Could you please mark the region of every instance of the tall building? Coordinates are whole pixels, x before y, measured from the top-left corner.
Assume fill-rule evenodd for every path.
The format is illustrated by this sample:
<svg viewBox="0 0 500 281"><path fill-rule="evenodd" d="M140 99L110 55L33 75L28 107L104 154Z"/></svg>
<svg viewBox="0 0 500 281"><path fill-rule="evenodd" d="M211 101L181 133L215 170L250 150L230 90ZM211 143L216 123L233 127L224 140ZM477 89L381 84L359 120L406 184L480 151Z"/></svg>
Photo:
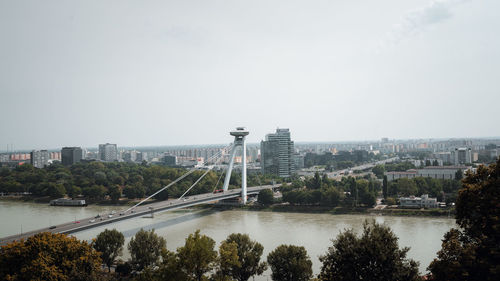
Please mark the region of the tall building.
<svg viewBox="0 0 500 281"><path fill-rule="evenodd" d="M470 148L456 148L453 152L454 159L454 163L455 165L472 163L472 152Z"/></svg>
<svg viewBox="0 0 500 281"><path fill-rule="evenodd" d="M101 160L106 162L110 162L117 161L118 159L118 154L117 145L115 144L105 143L107 144L99 144L99 160Z"/></svg>
<svg viewBox="0 0 500 281"><path fill-rule="evenodd" d="M62 164L66 166L69 166L74 164L78 162L82 159L83 153L82 149L79 147L63 147L61 151Z"/></svg>
<svg viewBox="0 0 500 281"><path fill-rule="evenodd" d="M49 154L47 150L33 150L30 154L30 162L34 167L38 168L42 168L48 165L49 158Z"/></svg>
<svg viewBox="0 0 500 281"><path fill-rule="evenodd" d="M261 141L261 168L263 174L273 174L282 177L290 177L295 172L294 157L294 144L290 137L290 133L289 129L277 129L275 133L266 135L265 141Z"/></svg>

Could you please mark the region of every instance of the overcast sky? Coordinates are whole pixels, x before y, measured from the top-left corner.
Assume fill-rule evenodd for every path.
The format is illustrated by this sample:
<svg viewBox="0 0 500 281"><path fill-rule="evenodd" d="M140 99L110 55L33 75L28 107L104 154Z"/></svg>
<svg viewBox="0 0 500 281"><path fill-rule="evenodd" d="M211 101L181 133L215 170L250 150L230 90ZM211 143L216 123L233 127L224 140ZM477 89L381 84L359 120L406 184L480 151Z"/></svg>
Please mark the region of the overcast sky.
<svg viewBox="0 0 500 281"><path fill-rule="evenodd" d="M228 143L233 141L227 132L237 126L246 126L250 131L249 142L258 142L278 127L290 128L294 141L333 141L378 139L382 137L397 138L475 137L499 136L500 74L500 0L385 0L369 1L349 0L298 1L282 0L242 1L235 0L123 1L17 1L0 0L0 150L13 143L15 149L58 148L64 146L92 147L105 142L128 146Z"/></svg>

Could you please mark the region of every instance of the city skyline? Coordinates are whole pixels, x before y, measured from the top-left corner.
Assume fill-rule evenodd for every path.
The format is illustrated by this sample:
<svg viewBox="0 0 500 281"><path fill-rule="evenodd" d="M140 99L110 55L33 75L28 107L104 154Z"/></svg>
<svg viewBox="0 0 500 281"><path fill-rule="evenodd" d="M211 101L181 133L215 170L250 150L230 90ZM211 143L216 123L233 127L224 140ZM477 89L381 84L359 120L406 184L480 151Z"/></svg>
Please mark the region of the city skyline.
<svg viewBox="0 0 500 281"><path fill-rule="evenodd" d="M127 147L193 144L220 144L232 142L226 131L244 125L250 132L248 143L257 143L278 127L291 129L296 142L328 142L378 140L383 137L394 139L463 138L498 137L500 133L493 125L500 100L496 75L500 62L498 28L500 21L495 12L500 9L500 2L491 0L388 0L365 3L337 1L321 1L311 5L309 1L197 2L193 6L182 1L137 3L130 1L91 2L35 1L0 1L0 60L0 98L2 107L0 151L14 143L14 150L53 149L68 146L94 147L100 143L112 142Z"/></svg>

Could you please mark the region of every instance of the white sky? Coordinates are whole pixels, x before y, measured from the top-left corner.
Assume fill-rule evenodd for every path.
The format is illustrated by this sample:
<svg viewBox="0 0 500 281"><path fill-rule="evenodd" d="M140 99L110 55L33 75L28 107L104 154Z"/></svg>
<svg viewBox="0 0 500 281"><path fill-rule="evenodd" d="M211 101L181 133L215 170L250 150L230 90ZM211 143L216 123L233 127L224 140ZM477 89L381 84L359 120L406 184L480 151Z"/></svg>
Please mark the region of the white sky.
<svg viewBox="0 0 500 281"><path fill-rule="evenodd" d="M227 132L237 126L246 126L250 131L249 142L258 142L277 127L290 128L294 141L334 141L391 138L468 137L499 136L500 74L500 0L380 0L374 1L346 0L298 1L280 0L244 1L240 0L118 1L0 1L0 151L13 142L16 149L55 148L66 146L95 146L99 143L110 142L125 146L226 143L233 141Z"/></svg>

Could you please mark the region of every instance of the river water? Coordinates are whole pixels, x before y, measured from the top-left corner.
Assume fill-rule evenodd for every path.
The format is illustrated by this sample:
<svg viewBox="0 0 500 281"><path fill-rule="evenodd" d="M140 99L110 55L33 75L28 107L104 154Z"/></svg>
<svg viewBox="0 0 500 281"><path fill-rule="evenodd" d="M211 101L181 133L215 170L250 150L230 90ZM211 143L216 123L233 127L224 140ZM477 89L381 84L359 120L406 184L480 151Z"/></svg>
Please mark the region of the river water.
<svg viewBox="0 0 500 281"><path fill-rule="evenodd" d="M204 210L183 210L156 214L151 218L136 218L74 234L79 239L90 240L106 228L115 228L124 233L126 238L125 243L129 242L131 237L141 228L148 230L154 228L156 232L167 240L167 248L171 251L183 245L186 237L199 228L202 234L212 237L217 243L217 247L229 234L237 232L249 234L251 238L261 243L264 247L264 259L268 253L281 244L291 244L305 247L313 263L314 274L319 273L321 264L317 258L326 252L332 240L344 229L352 228L359 233L362 231L362 224L367 219L371 219L389 226L399 238L400 247L406 246L411 247L408 256L420 262L420 273L425 273L427 267L441 247L441 240L445 232L456 225L454 219L442 217L397 217L373 215L340 215L296 213L264 212L237 210L216 211ZM32 230L52 225L93 216L113 210L120 211L116 207L104 206L72 207L54 207L43 204L5 201L0 199L0 237L11 235L24 231ZM270 280L270 270L263 275L254 280ZM122 259L127 259L129 255L125 247Z"/></svg>

